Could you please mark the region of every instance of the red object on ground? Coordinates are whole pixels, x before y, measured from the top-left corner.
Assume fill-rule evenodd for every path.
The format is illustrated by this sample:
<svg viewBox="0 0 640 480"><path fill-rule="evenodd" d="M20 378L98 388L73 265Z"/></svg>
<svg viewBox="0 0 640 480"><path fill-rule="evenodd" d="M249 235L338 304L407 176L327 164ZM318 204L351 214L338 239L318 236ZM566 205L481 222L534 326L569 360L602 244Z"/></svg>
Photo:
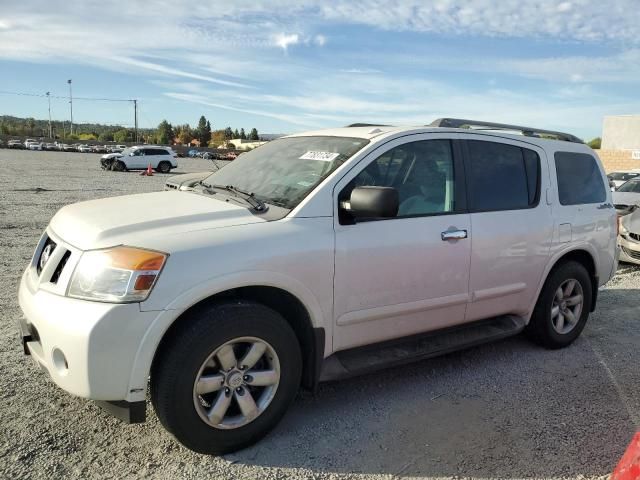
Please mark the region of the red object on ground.
<svg viewBox="0 0 640 480"><path fill-rule="evenodd" d="M640 431L633 438L628 447L613 473L610 480L636 480L640 479Z"/></svg>
<svg viewBox="0 0 640 480"><path fill-rule="evenodd" d="M145 176L153 176L153 171L150 163L149 162L148 167L146 170L142 171L140 175Z"/></svg>

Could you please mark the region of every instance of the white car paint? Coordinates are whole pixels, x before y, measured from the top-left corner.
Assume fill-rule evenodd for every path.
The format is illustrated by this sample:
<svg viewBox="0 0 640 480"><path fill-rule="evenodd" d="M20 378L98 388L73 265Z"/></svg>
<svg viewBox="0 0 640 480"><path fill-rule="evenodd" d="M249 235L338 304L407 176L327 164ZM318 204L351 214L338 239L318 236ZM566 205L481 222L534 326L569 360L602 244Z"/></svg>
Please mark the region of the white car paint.
<svg viewBox="0 0 640 480"><path fill-rule="evenodd" d="M126 170L145 169L150 165L152 169L157 169L162 162L169 163L172 169L178 167L177 159L177 155L170 147L149 145L143 145L141 146L135 146L125 150L121 153L112 153L101 156L101 160L118 160L124 163Z"/></svg>
<svg viewBox="0 0 640 480"><path fill-rule="evenodd" d="M308 312L313 327L325 329L324 357L345 348L396 338L507 313L517 314L528 321L547 275L557 260L570 251L581 250L592 256L600 286L613 275L617 262L614 210L597 205L562 206L559 201L553 154L557 151L594 154L586 145L505 134L430 127L361 127L308 132L293 137L318 135L367 138L370 143L342 164L282 219L269 221L242 206L189 192L162 192L88 201L64 207L54 216L45 233L63 248L56 248L49 263L58 261L65 251L72 252L57 284L45 281L50 270L37 275L36 264L44 247L44 236L21 280L19 299L25 318L21 328L36 327L41 336L33 356L50 374L54 382L71 393L93 399L143 401L152 359L165 332L186 309L209 296L238 287L259 285L279 287L299 299ZM535 149L541 160L541 199L533 209L407 218L345 226L338 221L338 192L380 153L405 142L437 138L487 140ZM150 297L137 304L112 304L73 299L65 296L70 276L83 251L125 244L170 254ZM453 228L467 230L470 238L452 243L442 241L440 233ZM63 368L55 357L55 349L63 350L70 368ZM603 184L607 185L602 165L598 162ZM611 192L606 188L606 203L611 203Z"/></svg>

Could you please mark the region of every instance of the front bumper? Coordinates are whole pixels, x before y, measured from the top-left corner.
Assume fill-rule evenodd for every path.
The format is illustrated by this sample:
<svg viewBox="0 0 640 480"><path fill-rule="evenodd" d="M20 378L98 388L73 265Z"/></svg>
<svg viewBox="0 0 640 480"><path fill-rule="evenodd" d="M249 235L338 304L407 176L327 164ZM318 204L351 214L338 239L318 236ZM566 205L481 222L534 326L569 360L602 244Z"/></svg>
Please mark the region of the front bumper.
<svg viewBox="0 0 640 480"><path fill-rule="evenodd" d="M620 248L620 256L619 260L622 262L631 263L640 265L640 242L631 239L621 235L618 240Z"/></svg>
<svg viewBox="0 0 640 480"><path fill-rule="evenodd" d="M141 392L146 392L146 385L131 386L131 376L137 352L146 332L159 312L141 312L138 303L114 304L75 299L64 296L69 277L79 257L78 252L73 250L56 284L47 280L48 265L39 275L33 261L22 276L19 291L19 303L24 316L19 320L24 349L49 375L58 386L70 393L85 398L110 401L141 400ZM58 249L73 248L56 239ZM49 262L55 262L59 255L54 251ZM38 257L43 248L41 241L34 258Z"/></svg>

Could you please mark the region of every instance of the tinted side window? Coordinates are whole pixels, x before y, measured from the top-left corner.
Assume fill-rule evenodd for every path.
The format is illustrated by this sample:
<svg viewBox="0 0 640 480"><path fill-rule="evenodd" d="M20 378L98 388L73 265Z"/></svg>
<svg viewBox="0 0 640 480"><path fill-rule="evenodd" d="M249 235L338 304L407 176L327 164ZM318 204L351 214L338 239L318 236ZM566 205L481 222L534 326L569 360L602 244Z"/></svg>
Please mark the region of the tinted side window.
<svg viewBox="0 0 640 480"><path fill-rule="evenodd" d="M470 210L475 212L488 211L510 210L528 208L536 205L539 199L540 159L536 152L511 145L493 142L472 140L467 142L468 159L467 180L470 202Z"/></svg>
<svg viewBox="0 0 640 480"><path fill-rule="evenodd" d="M428 140L409 143L396 147L385 153L372 162L354 179L353 186L386 186L393 187L398 191L400 202L398 217L449 213L455 210L455 197L454 164L450 140Z"/></svg>
<svg viewBox="0 0 640 480"><path fill-rule="evenodd" d="M555 159L559 198L561 205L572 205L581 204L600 203L606 201L606 194L601 172L595 159L592 155L583 153L565 152L555 152Z"/></svg>

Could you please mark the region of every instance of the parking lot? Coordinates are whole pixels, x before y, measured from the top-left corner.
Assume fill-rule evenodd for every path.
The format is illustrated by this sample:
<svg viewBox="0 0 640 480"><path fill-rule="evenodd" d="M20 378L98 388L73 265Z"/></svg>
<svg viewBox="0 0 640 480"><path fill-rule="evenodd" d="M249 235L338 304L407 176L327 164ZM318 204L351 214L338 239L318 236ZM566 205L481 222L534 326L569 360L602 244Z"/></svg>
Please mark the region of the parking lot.
<svg viewBox="0 0 640 480"><path fill-rule="evenodd" d="M72 397L53 385L22 351L15 324L21 314L16 297L19 279L45 226L57 210L68 203L102 197L161 190L170 175L213 169L211 160L180 158L179 168L169 175L141 176L134 172L123 173L100 170L97 154L4 150L0 150L0 410L0 478L272 478L423 478L565 478L580 479L607 478L640 424L640 336L638 306L640 299L640 268L622 264L615 278L600 292L598 307L580 339L565 350L545 351L518 337L450 355L349 380L321 385L316 395L301 393L291 410L272 434L252 448L220 458L198 455L180 446L162 429L150 407L145 425L126 426L90 402Z"/></svg>

